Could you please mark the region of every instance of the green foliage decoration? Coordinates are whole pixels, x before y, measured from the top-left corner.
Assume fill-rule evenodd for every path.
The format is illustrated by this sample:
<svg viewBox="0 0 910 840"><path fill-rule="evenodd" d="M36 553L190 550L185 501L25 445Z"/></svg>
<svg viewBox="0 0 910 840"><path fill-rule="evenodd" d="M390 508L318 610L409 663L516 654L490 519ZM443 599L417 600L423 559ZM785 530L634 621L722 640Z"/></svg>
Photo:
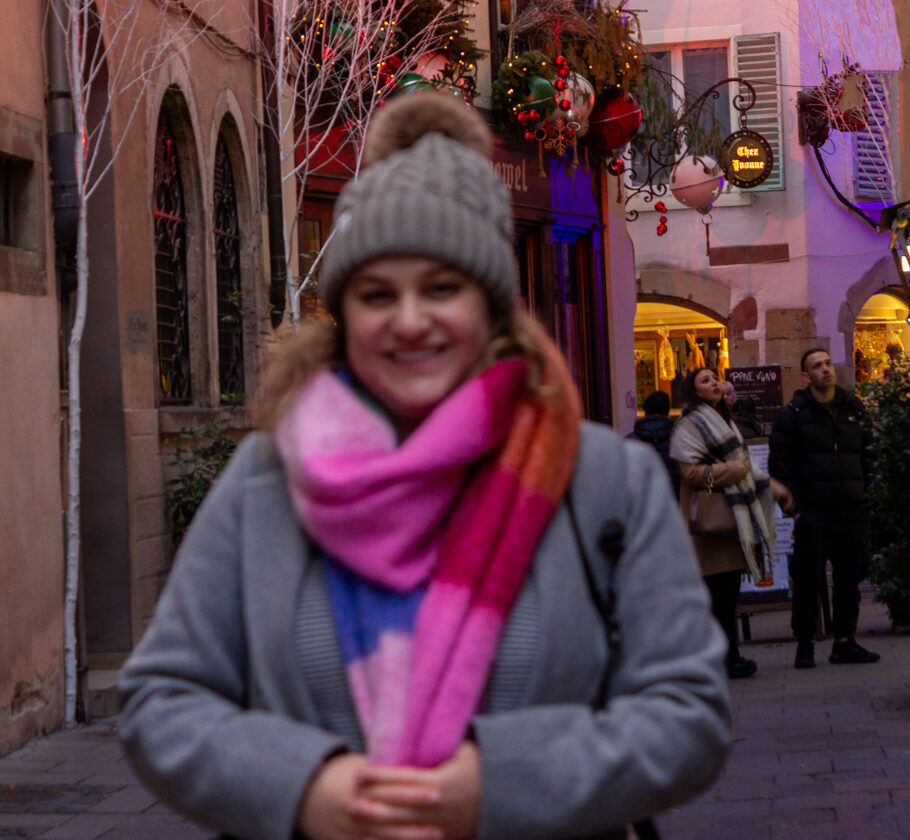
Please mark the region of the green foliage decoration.
<svg viewBox="0 0 910 840"><path fill-rule="evenodd" d="M640 42L640 29L637 16L634 12L624 9L622 2L617 8L605 3L576 2L570 5L565 3L549 3L544 0L526 4L516 23L514 37L509 43L520 45L522 50L542 53L553 58L561 54L566 58L570 70L586 77L592 83L596 94L612 90L628 93L641 79L643 71L643 52Z"/></svg>
<svg viewBox="0 0 910 840"><path fill-rule="evenodd" d="M539 51L527 51L501 62L497 77L492 86L492 101L498 129L504 131L513 126L517 114L527 107L527 99L529 95L529 81L538 78L552 82L556 77L556 67L547 55Z"/></svg>
<svg viewBox="0 0 910 840"><path fill-rule="evenodd" d="M873 552L870 565L869 578L876 589L876 599L885 604L894 624L910 624L910 482L907 478L910 474L910 359L900 358L894 361L881 380L861 385L860 390L867 408L866 421L872 437L871 451L874 457L874 467L868 493L872 511Z"/></svg>
<svg viewBox="0 0 910 840"><path fill-rule="evenodd" d="M407 12L395 23L405 45L419 40L420 33L438 21L440 50L446 57L451 65L461 68L464 73L473 73L476 63L486 53L472 40L468 27L470 23L466 10L466 1L444 2L442 0L419 0L408 7Z"/></svg>
<svg viewBox="0 0 910 840"><path fill-rule="evenodd" d="M204 424L197 428L182 428L175 437L166 439L165 443L173 446L172 459L166 462L168 466L177 467L177 475L166 482L165 500L172 527L172 535L175 546L179 544L208 492L236 449L237 441L230 433L230 420L209 414Z"/></svg>
<svg viewBox="0 0 910 840"><path fill-rule="evenodd" d="M432 81L435 87L460 91L470 98L474 95L475 63L486 53L474 42L469 28L470 22L466 8L468 0L417 0L406 5L399 20L384 19L378 10L365 9L361 0L340 0L332 5L327 17L322 0L302 0L294 8L289 38L307 62L307 85L317 85L321 92L319 107L330 110L339 105L349 87L347 83L351 72L363 72L386 96L394 90L402 62L423 55L418 49L445 56L446 66ZM370 85L364 85L364 107L369 105L375 93ZM369 49L369 62L363 63L363 44Z"/></svg>

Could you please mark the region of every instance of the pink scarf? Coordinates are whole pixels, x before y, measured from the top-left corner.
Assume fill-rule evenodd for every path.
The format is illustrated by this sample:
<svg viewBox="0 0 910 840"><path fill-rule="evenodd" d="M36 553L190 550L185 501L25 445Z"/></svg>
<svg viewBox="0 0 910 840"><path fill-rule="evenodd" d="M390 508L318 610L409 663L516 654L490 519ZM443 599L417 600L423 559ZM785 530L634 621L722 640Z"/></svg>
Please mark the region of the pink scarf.
<svg viewBox="0 0 910 840"><path fill-rule="evenodd" d="M352 691L373 763L432 767L451 756L464 737L472 715L477 709L504 623L522 585L538 543L568 485L574 464L579 422L578 398L558 351L545 338L548 360L545 380L561 385L562 399L543 403L525 395L526 364L515 359L496 363L458 388L399 446L392 427L335 375L324 371L304 385L276 430L276 442L287 472L292 503L309 535L356 580L377 591L367 599L348 592L333 601ZM412 628L401 621L399 607L387 608L394 594L419 600ZM348 644L355 635L361 648Z"/></svg>

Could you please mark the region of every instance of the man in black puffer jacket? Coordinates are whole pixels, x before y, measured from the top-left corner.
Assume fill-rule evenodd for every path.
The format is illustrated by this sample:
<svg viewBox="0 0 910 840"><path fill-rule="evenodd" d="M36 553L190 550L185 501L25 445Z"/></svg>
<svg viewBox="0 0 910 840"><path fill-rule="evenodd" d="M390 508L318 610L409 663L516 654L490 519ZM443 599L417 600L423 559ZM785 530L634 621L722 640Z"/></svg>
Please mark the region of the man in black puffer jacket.
<svg viewBox="0 0 910 840"><path fill-rule="evenodd" d="M793 590L791 627L798 642L794 666L801 669L815 667L813 640L817 610L818 586L827 561L831 560L833 576L832 623L834 642L829 661L835 664L876 662L880 656L861 647L854 639L860 603L859 583L866 575L868 563L868 512L864 503L870 466L868 452L869 436L862 422L864 407L860 400L835 384L834 366L827 349L815 347L805 352L800 363L807 388L795 392L792 400L777 416L770 436L769 474L790 488L795 501L788 513L793 513L795 544L790 566Z"/></svg>
<svg viewBox="0 0 910 840"><path fill-rule="evenodd" d="M670 438L676 421L669 419L670 401L666 393L658 390L653 392L641 403L645 416L636 420L633 432L626 436L631 439L637 439L653 446L661 457L668 472L677 498L680 492L680 477L675 463L669 456Z"/></svg>

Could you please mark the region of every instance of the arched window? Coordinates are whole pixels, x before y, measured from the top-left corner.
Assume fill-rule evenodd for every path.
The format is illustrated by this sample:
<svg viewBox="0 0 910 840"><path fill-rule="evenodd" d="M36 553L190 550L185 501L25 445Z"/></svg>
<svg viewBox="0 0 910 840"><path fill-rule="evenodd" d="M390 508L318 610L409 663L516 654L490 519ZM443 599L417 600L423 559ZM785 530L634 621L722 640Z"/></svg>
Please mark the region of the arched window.
<svg viewBox="0 0 910 840"><path fill-rule="evenodd" d="M214 177L214 230L216 265L216 273L219 392L223 403L239 403L243 401L244 382L242 297L240 263L240 240L236 197L232 168L224 136L219 133L216 149Z"/></svg>
<svg viewBox="0 0 910 840"><path fill-rule="evenodd" d="M187 294L186 225L183 191L175 143L166 115L162 112L159 118L156 143L154 178L154 217L157 342L159 382L159 396L161 404L188 404L191 400L188 299Z"/></svg>

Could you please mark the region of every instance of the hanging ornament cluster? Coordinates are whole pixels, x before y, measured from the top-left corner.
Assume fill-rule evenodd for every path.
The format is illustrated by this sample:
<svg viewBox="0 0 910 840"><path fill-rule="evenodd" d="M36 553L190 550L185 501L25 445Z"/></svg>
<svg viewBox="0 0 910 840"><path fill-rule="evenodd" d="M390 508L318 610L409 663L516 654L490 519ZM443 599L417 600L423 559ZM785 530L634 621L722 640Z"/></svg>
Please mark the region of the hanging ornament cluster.
<svg viewBox="0 0 910 840"><path fill-rule="evenodd" d="M668 219L666 215L667 211L667 207L663 201L659 201L655 203L655 210L660 214L656 232L658 236L664 236L668 231Z"/></svg>
<svg viewBox="0 0 910 840"><path fill-rule="evenodd" d="M642 75L640 31L636 14L604 4L555 3L551 0L527 0L508 30L508 57L501 65L493 87L493 105L502 129L512 128L519 136L561 156L571 149L576 163L579 140L585 149L604 159L619 151L636 132L641 121L641 109L627 90ZM513 54L515 44L525 44L526 50Z"/></svg>

